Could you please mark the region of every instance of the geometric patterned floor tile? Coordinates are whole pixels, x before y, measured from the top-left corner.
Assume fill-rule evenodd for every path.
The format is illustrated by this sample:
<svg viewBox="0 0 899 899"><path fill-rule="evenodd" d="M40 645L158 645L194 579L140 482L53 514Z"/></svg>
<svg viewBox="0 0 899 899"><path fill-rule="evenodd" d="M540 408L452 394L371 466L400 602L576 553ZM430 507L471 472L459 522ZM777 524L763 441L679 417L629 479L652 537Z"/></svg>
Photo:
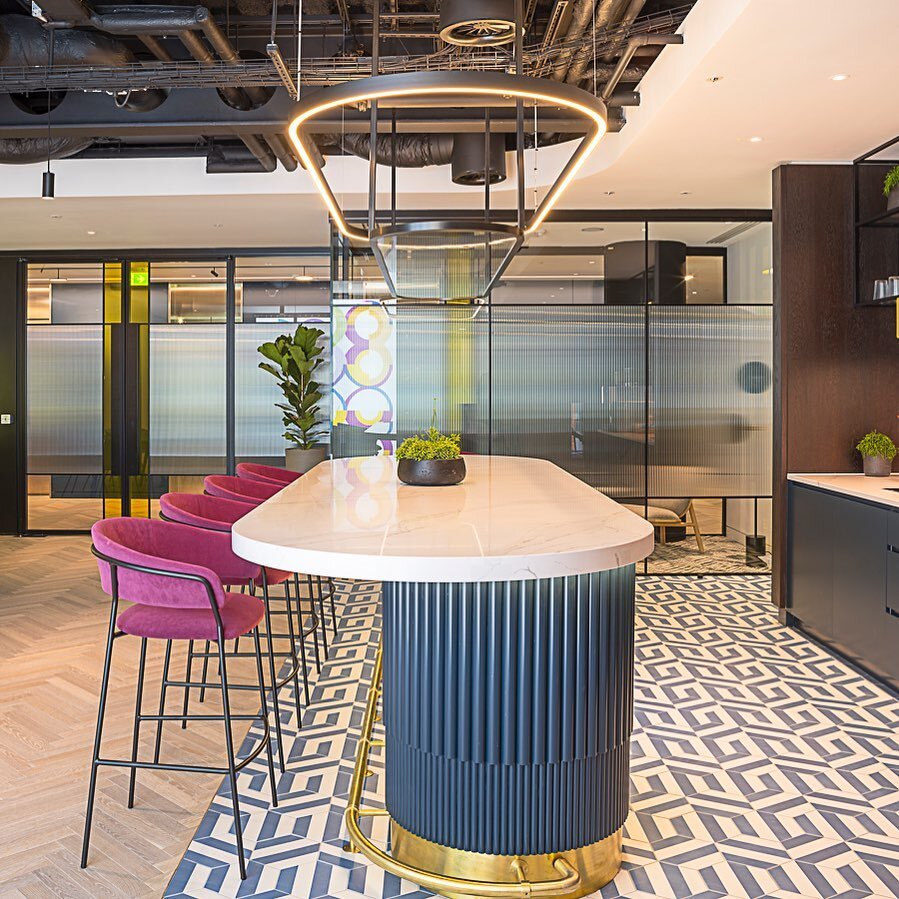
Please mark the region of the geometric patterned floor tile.
<svg viewBox="0 0 899 899"><path fill-rule="evenodd" d="M779 899L899 897L899 700L798 633L780 625L770 601L770 579L764 576L658 576L638 579L634 735L631 754L631 812L625 827L623 867L615 880L595 895L601 899L771 897ZM258 759L239 775L249 861L247 882L237 878L228 790L223 784L171 881L165 897L296 897L300 899L388 899L433 895L343 851L343 812L379 634L379 584L343 581L338 583L340 630L320 675L313 682L313 702L303 713L302 729L286 710L282 724L289 753L288 772L279 776L279 808L270 808L263 767ZM381 767L375 754L366 786L366 804L379 804ZM376 838L386 841L385 821L373 818Z"/></svg>

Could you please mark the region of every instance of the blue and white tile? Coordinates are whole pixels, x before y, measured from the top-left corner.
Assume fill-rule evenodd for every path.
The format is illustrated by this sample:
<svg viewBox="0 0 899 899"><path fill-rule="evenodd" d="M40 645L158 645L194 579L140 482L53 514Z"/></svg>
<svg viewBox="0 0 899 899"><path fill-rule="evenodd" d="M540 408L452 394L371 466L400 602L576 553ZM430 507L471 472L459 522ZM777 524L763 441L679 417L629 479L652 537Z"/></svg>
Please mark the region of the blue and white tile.
<svg viewBox="0 0 899 899"><path fill-rule="evenodd" d="M635 728L632 750L632 811L625 826L624 862L617 878L597 895L603 899L758 897L809 899L899 897L899 701L798 633L780 626L770 601L767 577L724 576L709 579L667 575L638 581ZM237 877L228 793L222 787L172 879L165 897L295 897L299 899L415 899L432 895L344 851L343 811L378 638L379 587L368 583L339 583L340 633L313 688L313 703L304 712L301 731L282 705L289 751L288 772L279 776L280 808L271 810L258 761L239 776L250 862L245 884ZM380 804L382 766L375 754L366 784L366 804ZM376 837L386 840L386 821L378 819Z"/></svg>

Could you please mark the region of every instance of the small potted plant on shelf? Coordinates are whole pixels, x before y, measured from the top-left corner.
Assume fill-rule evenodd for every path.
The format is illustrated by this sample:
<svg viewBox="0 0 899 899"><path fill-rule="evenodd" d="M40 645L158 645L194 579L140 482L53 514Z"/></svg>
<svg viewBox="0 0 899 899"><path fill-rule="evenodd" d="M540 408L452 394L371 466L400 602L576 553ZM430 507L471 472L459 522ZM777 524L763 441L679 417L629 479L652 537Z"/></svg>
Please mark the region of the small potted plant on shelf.
<svg viewBox="0 0 899 899"><path fill-rule="evenodd" d="M276 378L286 402L275 404L283 411L284 437L295 446L285 449L285 462L288 470L305 473L327 457L327 448L317 442L325 428L321 419L319 403L322 397L320 386L313 375L323 363L323 350L318 341L324 334L323 330L300 324L293 335L283 335L258 347L258 352L271 361L259 363L259 367Z"/></svg>
<svg viewBox="0 0 899 899"><path fill-rule="evenodd" d="M875 430L866 435L856 446L857 450L863 455L864 475L875 477L890 477L892 461L897 452L896 445L890 437Z"/></svg>
<svg viewBox="0 0 899 899"><path fill-rule="evenodd" d="M899 165L895 165L887 174L884 181L883 192L887 199L887 207L888 211L899 210Z"/></svg>
<svg viewBox="0 0 899 899"><path fill-rule="evenodd" d="M465 462L461 455L460 435L444 435L433 424L426 432L409 437L401 443L396 452L398 461L397 476L403 483L416 486L449 486L459 484L464 479L466 472Z"/></svg>

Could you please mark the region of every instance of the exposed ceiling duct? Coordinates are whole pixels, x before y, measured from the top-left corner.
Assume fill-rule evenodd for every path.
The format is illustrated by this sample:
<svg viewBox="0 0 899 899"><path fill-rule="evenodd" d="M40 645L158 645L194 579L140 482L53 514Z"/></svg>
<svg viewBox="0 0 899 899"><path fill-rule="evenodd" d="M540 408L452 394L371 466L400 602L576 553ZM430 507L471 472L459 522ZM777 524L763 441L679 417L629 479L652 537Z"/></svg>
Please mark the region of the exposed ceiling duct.
<svg viewBox="0 0 899 899"><path fill-rule="evenodd" d="M372 71L371 40L375 25L371 1L305 0L300 6L305 21L299 30L293 0L235 0L210 0L210 8L191 4L92 6L85 0L45 0L35 8L44 22L21 14L0 16L0 90L29 112L27 119L8 114L0 101L0 132L9 136L0 148L0 160L31 161L77 154L131 156L178 155L179 142L186 155L207 155L209 172L294 170L298 160L283 131L298 84L304 97L321 87L368 77ZM533 77L549 77L602 94L608 108L608 130L617 131L626 123L622 107L640 102L635 86L658 53L653 39L629 49L633 37L672 35L686 15L693 0L526 0L522 72ZM515 0L404 0L382 4L380 73L468 70L508 72L513 61L507 41L514 35ZM411 168L451 163L455 147L452 129L407 126L392 138L383 132L377 136L377 162ZM317 134L311 153L369 156L370 137L364 127L344 131L339 120ZM549 134L548 122L536 139L529 130L526 145L545 145L573 139L561 129ZM52 113L52 144L47 145L46 105L66 95L68 101ZM47 68L49 31L56 33L54 66ZM18 9L25 0L0 0L0 11ZM469 159L467 178L477 180L481 164ZM108 93L112 112L105 116L97 100ZM489 167L491 181L502 175L493 160ZM624 54L630 62L624 67L617 64ZM277 60L266 51L275 45Z"/></svg>
<svg viewBox="0 0 899 899"><path fill-rule="evenodd" d="M47 66L50 60L50 34L37 20L18 15L0 15L0 66L15 66L26 67ZM53 61L61 65L80 64L87 65L124 66L135 63L134 55L125 46L105 36L90 32L72 30L58 32L54 38ZM92 143L90 138L49 137L0 139L0 163L25 164L67 157L79 152ZM153 110L166 99L166 91L152 89L144 91L126 91L109 100L120 107L135 111ZM11 95L12 100L19 108L36 115L42 115L60 103L64 95L57 92L29 93Z"/></svg>

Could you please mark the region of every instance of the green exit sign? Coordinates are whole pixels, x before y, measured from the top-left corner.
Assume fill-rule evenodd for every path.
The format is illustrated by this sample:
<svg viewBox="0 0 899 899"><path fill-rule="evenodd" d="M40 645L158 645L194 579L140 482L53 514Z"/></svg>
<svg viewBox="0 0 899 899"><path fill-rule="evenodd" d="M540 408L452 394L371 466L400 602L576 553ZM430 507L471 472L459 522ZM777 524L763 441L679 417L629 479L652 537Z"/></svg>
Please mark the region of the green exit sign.
<svg viewBox="0 0 899 899"><path fill-rule="evenodd" d="M132 287L141 286L149 286L149 273L146 271L132 270L130 274L130 284Z"/></svg>

